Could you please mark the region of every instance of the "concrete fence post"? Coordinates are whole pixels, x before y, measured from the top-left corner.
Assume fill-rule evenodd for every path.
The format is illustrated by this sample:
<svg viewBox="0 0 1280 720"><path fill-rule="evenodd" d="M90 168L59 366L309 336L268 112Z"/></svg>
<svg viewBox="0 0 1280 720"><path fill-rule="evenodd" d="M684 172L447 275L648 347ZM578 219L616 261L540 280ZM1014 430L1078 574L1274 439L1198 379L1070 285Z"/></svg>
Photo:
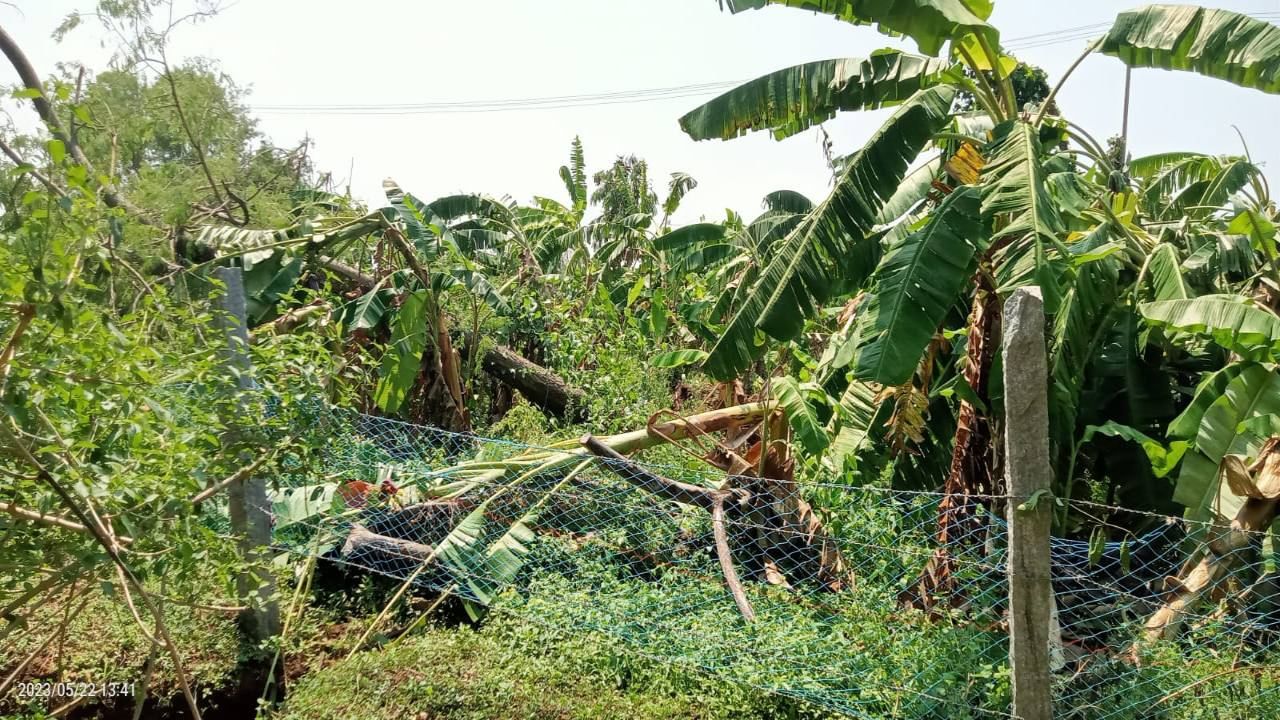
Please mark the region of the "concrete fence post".
<svg viewBox="0 0 1280 720"><path fill-rule="evenodd" d="M1052 701L1050 645L1052 641L1052 594L1049 544L1052 514L1051 475L1048 429L1048 382L1044 309L1039 287L1017 289L1004 305L1003 364L1005 419L1005 473L1008 492L1009 548L1008 554L1010 659L1014 716L1026 720L1049 720L1052 716Z"/></svg>
<svg viewBox="0 0 1280 720"><path fill-rule="evenodd" d="M261 477L249 477L231 484L228 488L229 515L233 532L239 539L241 555L249 567L237 580L239 596L250 607L240 615L240 624L247 638L256 645L280 633L280 616L274 579L269 567L271 536L271 521L265 480ZM246 315L246 304L241 268L222 267L212 273L226 287L218 302L220 312L217 322L224 335L224 362L228 373L234 378L232 411L236 414L228 419L229 442L235 446L242 443L249 429L242 425L248 408L249 393L256 389L251 373Z"/></svg>

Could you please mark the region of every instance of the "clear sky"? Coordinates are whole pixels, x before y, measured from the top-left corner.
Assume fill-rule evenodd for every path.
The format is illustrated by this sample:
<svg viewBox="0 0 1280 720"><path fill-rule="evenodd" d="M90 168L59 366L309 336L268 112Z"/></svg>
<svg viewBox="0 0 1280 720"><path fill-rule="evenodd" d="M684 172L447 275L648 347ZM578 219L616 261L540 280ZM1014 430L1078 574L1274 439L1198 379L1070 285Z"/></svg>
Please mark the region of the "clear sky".
<svg viewBox="0 0 1280 720"><path fill-rule="evenodd" d="M833 19L787 8L770 8L733 15L719 10L716 0L484 0L240 0L209 22L177 31L171 55L214 57L237 82L251 88L250 105L382 104L559 96L747 79L789 65L829 57L862 56L879 47L911 45ZM689 140L677 126L677 117L700 103L701 98L674 98L654 102L512 112L375 116L257 113L265 133L284 146L309 134L318 166L349 182L353 195L372 203L381 202L381 180L389 176L422 198L462 191L528 199L534 195L565 196L557 171L575 134L583 138L589 172L603 168L619 153L646 157L658 190L673 170L685 171L699 180L676 220L720 219L726 207L753 216L764 193L787 187L819 199L830 183L816 129L780 142L759 133L729 142ZM1144 70L1134 72L1130 133L1134 154L1176 149L1238 154L1242 149L1232 123L1244 134L1253 156L1273 174L1280 163L1280 98L1185 73ZM69 10L90 8L92 0L16 0L17 9L0 4L0 20L44 74L58 61L82 60L95 70L103 69L110 53L97 26L88 23L60 45L49 34ZM1059 98L1065 113L1101 140L1120 131L1124 67L1115 59L1093 55L1073 76ZM1103 23L1135 3L1100 0L996 0L992 21L1008 39ZM825 125L839 153L855 150L885 116L881 113L844 114ZM1046 68L1052 83L1087 44L1077 39L1019 51L1020 58ZM1214 6L1252 13L1280 13L1280 0L1219 0ZM0 77L11 83L17 79L6 63Z"/></svg>

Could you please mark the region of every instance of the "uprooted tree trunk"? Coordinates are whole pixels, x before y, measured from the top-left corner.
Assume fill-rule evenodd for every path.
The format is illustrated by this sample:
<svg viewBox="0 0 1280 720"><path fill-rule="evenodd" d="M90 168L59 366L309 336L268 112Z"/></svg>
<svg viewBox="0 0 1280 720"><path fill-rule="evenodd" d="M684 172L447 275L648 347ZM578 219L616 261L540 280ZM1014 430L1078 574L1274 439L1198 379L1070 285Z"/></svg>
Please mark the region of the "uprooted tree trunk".
<svg viewBox="0 0 1280 720"><path fill-rule="evenodd" d="M1144 636L1146 642L1176 639L1187 617L1201 601L1209 599L1222 589L1223 581L1244 558L1256 534L1266 530L1276 518L1280 507L1280 437L1273 437L1264 444L1255 463L1247 468L1237 456L1228 456L1223 462L1222 475L1231 491L1245 500L1229 526L1216 525L1210 528L1208 538L1200 551L1201 559L1178 576L1168 580L1171 591L1166 601L1146 622Z"/></svg>
<svg viewBox="0 0 1280 720"><path fill-rule="evenodd" d="M685 504L696 505L711 513L717 553L725 579L744 617L749 621L755 617L738 578L730 546L729 531L734 532L732 545L749 553L742 564L750 573L770 583L791 588L793 583L811 583L835 592L843 588L848 574L842 555L793 480L794 461L785 442L786 424L781 413L770 413L764 417L767 434L752 445L745 458L726 446L718 445L707 460L729 474L722 486L710 489L663 479L633 464L589 436L583 442L593 454L610 459L609 467L614 473L650 493Z"/></svg>
<svg viewBox="0 0 1280 720"><path fill-rule="evenodd" d="M736 501L742 505L750 504L750 495L725 488L711 489L662 478L631 462L608 446L588 434L580 441L591 453L608 461L606 467L624 480L658 497L684 504L695 505L708 511L712 517L715 550L727 585L744 619L750 622L755 620L755 613L746 595L736 571L725 525L725 505L731 501Z"/></svg>

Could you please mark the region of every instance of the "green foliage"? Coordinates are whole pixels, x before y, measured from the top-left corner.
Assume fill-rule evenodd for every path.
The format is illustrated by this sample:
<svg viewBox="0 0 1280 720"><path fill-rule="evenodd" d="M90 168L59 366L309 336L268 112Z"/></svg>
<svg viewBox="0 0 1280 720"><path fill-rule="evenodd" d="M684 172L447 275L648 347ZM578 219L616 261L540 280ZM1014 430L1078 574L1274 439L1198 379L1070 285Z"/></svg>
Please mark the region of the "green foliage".
<svg viewBox="0 0 1280 720"><path fill-rule="evenodd" d="M240 465L230 437L219 437L228 416L226 402L195 402L179 390L182 386L225 391L233 379L222 367L218 345L202 339L220 337L206 303L191 303L179 289L152 286L148 291L113 275L95 231L108 223L91 200L78 193L60 204L45 196L31 198L30 215L19 229L0 235L0 299L8 309L28 308L34 318L24 334L16 338L17 316L11 309L0 323L14 350L3 377L3 406L6 425L6 502L45 512L76 517L90 509L113 518L117 533L138 539L130 566L139 578L163 577L180 584L202 565L216 568L212 575L227 580L236 563L234 555L192 509L188 498ZM6 519L0 520L7 537L0 559L6 566L68 568L111 584L116 576L100 545L88 535ZM138 293L135 312L119 315L105 308L112 291ZM22 575L2 574L0 584L10 590L26 581ZM261 405L251 405L244 412L261 414Z"/></svg>
<svg viewBox="0 0 1280 720"><path fill-rule="evenodd" d="M1149 323L1175 331L1205 336L1226 349L1257 359L1273 358L1280 349L1280 318L1271 311L1257 307L1249 298L1220 294L1187 299L1164 300L1145 304L1140 308L1143 316Z"/></svg>
<svg viewBox="0 0 1280 720"><path fill-rule="evenodd" d="M888 251L874 274L871 294L860 312L855 374L860 378L888 385L903 384L913 374L925 349L970 278L976 266L977 256L985 242L983 225L980 218L978 193L971 188L961 188L947 198L935 211L929 223Z"/></svg>
<svg viewBox="0 0 1280 720"><path fill-rule="evenodd" d="M358 716L370 720L401 719L407 707L435 718L476 720L521 717L551 717L590 720L623 717L632 718L763 719L785 717L814 720L828 716L792 701L692 673L671 673L667 666L635 655L602 637L566 633L556 628L498 615L479 631L464 628L434 628L382 652L362 654L307 676L292 688L289 701L277 717L281 720L317 720Z"/></svg>
<svg viewBox="0 0 1280 720"><path fill-rule="evenodd" d="M1191 71L1269 93L1280 93L1280 28L1242 13L1184 5L1153 5L1120 13L1099 48L1100 52L1117 57L1131 67L1150 67Z"/></svg>
<svg viewBox="0 0 1280 720"><path fill-rule="evenodd" d="M817 305L831 297L835 281L868 273L870 268L848 268L850 256L855 254L855 244L870 242L864 236L872 230L879 209L894 192L915 155L948 118L949 105L955 94L948 88L938 87L923 91L901 106L860 151L850 158L831 195L790 232L739 306L705 364L709 373L721 379L730 378L750 365L763 349L756 337L758 330L780 340L792 339L801 329L804 318L816 313Z"/></svg>
<svg viewBox="0 0 1280 720"><path fill-rule="evenodd" d="M703 673L730 682L742 692L770 691L814 704L810 710L781 696L774 702L799 714L833 712L852 706L875 716L897 708L912 717L961 717L975 708L1003 707L1008 697L1008 680L999 639L968 624L947 622L921 623L913 612L888 614L897 578L903 570L891 554L878 553L879 565L850 558L865 570L857 590L826 599L817 607L805 607L762 589L752 591L758 622L741 624L732 605L723 602L723 587L683 571L658 572L648 581L637 579L604 548L574 553L563 573L550 573L532 582L525 594L505 598L498 614L514 614L550 628L569 626L589 628L593 636L643 649L646 655L674 662L686 672L672 674L672 682L685 683ZM867 543L902 543L900 529L891 518L899 508L870 509L850 497L850 511L863 514L848 519ZM678 608L681 632L666 632L663 620ZM770 647L770 656L756 657L742 647ZM943 663L919 663L921 657L947 657ZM770 658L805 658L801 663L780 662ZM968 667L967 674L949 673L948 667ZM909 623L911 632L895 631ZM912 690L931 687L925 694Z"/></svg>
<svg viewBox="0 0 1280 720"><path fill-rule="evenodd" d="M1188 508L1189 515L1196 519L1222 518L1233 519L1243 500L1233 495L1220 481L1218 470L1223 459L1227 454L1252 455L1266 438L1258 433L1262 428L1247 421L1280 412L1280 376L1269 366L1253 363L1243 363L1237 370L1201 387L1197 394L1197 400L1184 414L1199 415L1198 429L1190 440L1190 445L1178 475L1174 499ZM1191 425L1189 417L1174 422L1183 428ZM1220 381L1229 378L1225 385Z"/></svg>
<svg viewBox="0 0 1280 720"><path fill-rule="evenodd" d="M817 61L773 72L742 85L691 111L680 119L681 128L695 140L714 138L731 139L753 130L770 129L777 140L788 137L834 117L838 111L865 110L897 105L905 101L921 89L937 83L948 66L944 61L883 49L866 59L848 58Z"/></svg>
<svg viewBox="0 0 1280 720"><path fill-rule="evenodd" d="M820 398L825 398L825 394L816 388L802 386L791 377L782 377L775 381L773 391L779 405L785 410L789 424L796 439L805 451L817 455L829 444L830 440L808 397L816 394Z"/></svg>
<svg viewBox="0 0 1280 720"><path fill-rule="evenodd" d="M35 612L28 627L10 636L0 646L0 667L12 668L34 651L39 659L14 679L20 682L54 682L44 659L61 669L60 682L82 683L86 686L104 686L108 683L134 683L135 692L141 692L142 675L153 646L134 620L122 598L104 593L90 583L82 582L70 592L57 594ZM193 681L212 691L233 686L241 649L234 619L224 612L196 609L172 602L164 607L165 620L171 632L185 640L186 660L184 669ZM178 689L178 679L170 660L158 655L147 683L150 711L157 713L185 713ZM40 718L47 709L43 698L29 698L25 703L13 685L0 699L0 716L11 718ZM50 653L39 644L66 618L69 622L65 640ZM170 587L167 592L181 591L184 602L217 601L197 585L193 587ZM114 711L131 712L135 697L125 696L110 699L96 698L82 704L109 704Z"/></svg>
<svg viewBox="0 0 1280 720"><path fill-rule="evenodd" d="M654 367L663 368L674 368L697 364L703 362L707 356L706 351L691 349L684 349L655 355L650 362Z"/></svg>
<svg viewBox="0 0 1280 720"><path fill-rule="evenodd" d="M1081 438L1081 443L1087 443L1097 434L1119 437L1140 445L1147 456L1157 477L1164 477L1177 465L1188 445L1185 441L1175 441L1167 448L1158 441L1133 428L1111 421L1099 426L1087 426Z"/></svg>
<svg viewBox="0 0 1280 720"><path fill-rule="evenodd" d="M1147 269L1150 278L1152 297L1154 301L1185 300L1194 296L1194 292L1189 288L1184 277L1176 248L1170 244L1160 244L1150 255L1147 261Z"/></svg>
<svg viewBox="0 0 1280 720"><path fill-rule="evenodd" d="M990 14L992 7L990 0L896 0L889 2L879 2L875 0L726 0L729 9L734 12L776 4L831 15L843 21L858 25L873 24L883 33L910 36L926 55L937 55L945 42L969 34L979 35L994 45L998 32L984 21Z"/></svg>
<svg viewBox="0 0 1280 720"><path fill-rule="evenodd" d="M274 146L260 133L245 104L246 92L209 61L192 61L169 72L173 86L163 77L146 77L133 70L114 70L101 73L85 84L81 105L87 118L78 132L78 142L99 172L115 172L119 185L135 203L174 223L189 220L197 206L217 204L214 198L230 190L245 201L249 221L264 227L288 222L292 201L290 193L307 180L310 170L304 153ZM202 162L222 186L211 190ZM181 98L185 127L172 98L175 93Z"/></svg>
<svg viewBox="0 0 1280 720"><path fill-rule="evenodd" d="M1013 88L1015 102L1018 109L1036 108L1046 99L1051 91L1047 72L1041 67L1018 61L1008 76ZM957 97L957 110L966 111L974 109L978 104L972 94L966 92ZM997 82L994 74L989 70L982 70L990 82ZM968 78L976 76L976 71L966 67L965 74Z"/></svg>
<svg viewBox="0 0 1280 720"><path fill-rule="evenodd" d="M645 161L634 156L620 157L608 169L596 173L593 178L596 188L591 195L591 203L601 207L601 220L606 223L617 223L635 215L652 215L657 207L657 196L654 192L648 177L648 167Z"/></svg>
<svg viewBox="0 0 1280 720"><path fill-rule="evenodd" d="M937 508L918 501L858 502L859 484L933 490L951 471L957 408L963 399L1001 427L1000 354L992 354L983 398L966 381L977 288L1040 285L1046 298L1055 487L1045 495L1128 503L1135 519L1089 516L1063 503L1059 530L1102 538L1106 524L1128 529L1179 502L1193 518L1230 519L1241 501L1217 480L1225 455L1250 456L1278 427L1277 216L1262 170L1249 159L1180 151L1130 160L1121 142L1105 150L1057 115L1020 112L1047 97L1047 77L1002 52L984 0L728 2L733 12L773 4L808 9L913 38L928 58L887 49L862 60L827 60L777 71L722 95L680 120L691 137L733 138L755 128L789 136L844 111L897 107L862 149L837 160L834 191L818 205L790 190L769 193L761 215L671 227L671 218L697 181L674 172L660 204L643 159L625 155L591 177L578 138L559 174L567 195L522 203L471 192L421 200L390 183L385 207L371 214L316 185L304 156L265 144L247 114L240 89L210 64L99 73L75 97L66 77L48 93L89 157L145 214L108 210L69 138L16 137L24 162L2 168L0 242L0 396L5 414L4 502L73 524L0 516L0 590L9 598L47 576L61 594L83 585L117 610L123 584L100 543L74 527L96 513L129 539L124 560L147 588L183 599L211 590L231 598L239 560L221 495L194 507L192 497L269 447L276 540L330 548L340 533L313 531L318 517L353 520L340 483L379 480L386 465L439 484L406 483L395 503L447 495L467 502L431 542L460 592L495 610L482 632L437 630L377 654L363 654L303 680L286 716L403 715L407 706L444 717L574 716L818 717L845 704L871 716L958 717L1006 712L1009 688L994 602L1002 585L970 563L968 613L927 618L896 603L919 566L883 549L908 543L932 551ZM759 622L742 624L719 583L654 566L636 574L637 558L681 551L681 563L715 578L706 516L632 492L605 522L564 457L513 461L511 446L486 448L474 474L432 475L457 461L455 447L400 458L368 436L336 436L317 414L317 399L428 419L442 402L445 339L456 346L463 400L479 431L548 446L558 437L638 430L667 407L682 415L737 393L768 394L786 414L798 487L858 573L856 583L808 608L780 588L752 582ZM1100 47L1132 66L1188 69L1272 93L1280 48L1272 26L1226 11L1159 6L1123 13ZM1160 672L1096 658L1061 680L1061 690L1148 710L1187 686L1219 689L1223 641L1204 623L1191 630L1193 669L1169 646L1154 652ZM502 343L586 393L587 428L545 415L487 376L478 349ZM241 265L248 293L256 394L243 404L229 402L235 379L221 360L211 266ZM100 4L108 20L149 22L155 1ZM703 465L696 454L665 446L652 456L675 474ZM365 579L352 594L371 611L386 599L383 586ZM679 672L621 652L617 641L678 664ZM393 241L403 234L422 270L408 268ZM312 310L297 328L264 326ZM567 536L542 532L554 510ZM40 618L38 596L14 616ZM134 51L163 40L146 30ZM1002 446L978 448L998 464Z"/></svg>
<svg viewBox="0 0 1280 720"><path fill-rule="evenodd" d="M919 208L933 190L933 184L942 169L943 162L941 155L922 164L907 175L892 196L886 201L879 214L878 221L883 224L890 224L899 220L905 220L912 211Z"/></svg>
<svg viewBox="0 0 1280 720"><path fill-rule="evenodd" d="M425 314L427 302L425 289L404 296L404 303L398 310L395 316L390 347L384 356L378 385L374 393L375 402L382 411L394 413L399 409L414 384L420 369L422 355L431 331Z"/></svg>
<svg viewBox="0 0 1280 720"><path fill-rule="evenodd" d="M1043 150L1037 129L1028 123L1016 122L1008 126L998 128L999 136L984 153L989 159L983 170L982 215L987 218L1007 214L1010 220L997 231L1002 235L1027 238L1038 246L1047 243L1060 243L1064 228L1059 207L1048 194L1042 162Z"/></svg>
<svg viewBox="0 0 1280 720"><path fill-rule="evenodd" d="M588 204L588 197L584 150L580 138L576 136L571 144L570 164L560 168L560 174L570 198L573 210L580 219Z"/></svg>

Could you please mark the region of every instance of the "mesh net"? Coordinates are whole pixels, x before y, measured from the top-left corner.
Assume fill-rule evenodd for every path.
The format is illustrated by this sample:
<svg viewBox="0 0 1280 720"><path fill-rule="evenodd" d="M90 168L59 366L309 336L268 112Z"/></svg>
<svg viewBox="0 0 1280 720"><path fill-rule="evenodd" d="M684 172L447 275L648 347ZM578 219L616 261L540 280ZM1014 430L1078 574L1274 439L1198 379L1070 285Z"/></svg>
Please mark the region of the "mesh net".
<svg viewBox="0 0 1280 720"><path fill-rule="evenodd" d="M274 540L279 548L398 579L426 592L448 592L471 603L568 632L589 632L615 640L640 655L856 717L952 718L1010 716L1007 609L1005 497L969 498L944 547L937 541L939 494L807 481L796 483L726 476L704 466L642 463L587 454L578 441L541 447L456 433L324 406L303 421L326 441L317 467L295 467L273 494ZM1213 553L1188 554L1201 541L1222 536L1222 529L1146 514L1146 533L1109 542L1054 539L1050 546L1058 632L1051 648L1057 718L1248 718L1280 716L1280 612L1269 537L1241 532ZM1175 615L1168 640L1151 640L1148 619L1191 594L1196 599ZM1167 582L1187 562L1215 565L1206 588ZM913 588L945 559L946 577L923 603ZM1073 509L1105 525L1118 509L1079 501Z"/></svg>

